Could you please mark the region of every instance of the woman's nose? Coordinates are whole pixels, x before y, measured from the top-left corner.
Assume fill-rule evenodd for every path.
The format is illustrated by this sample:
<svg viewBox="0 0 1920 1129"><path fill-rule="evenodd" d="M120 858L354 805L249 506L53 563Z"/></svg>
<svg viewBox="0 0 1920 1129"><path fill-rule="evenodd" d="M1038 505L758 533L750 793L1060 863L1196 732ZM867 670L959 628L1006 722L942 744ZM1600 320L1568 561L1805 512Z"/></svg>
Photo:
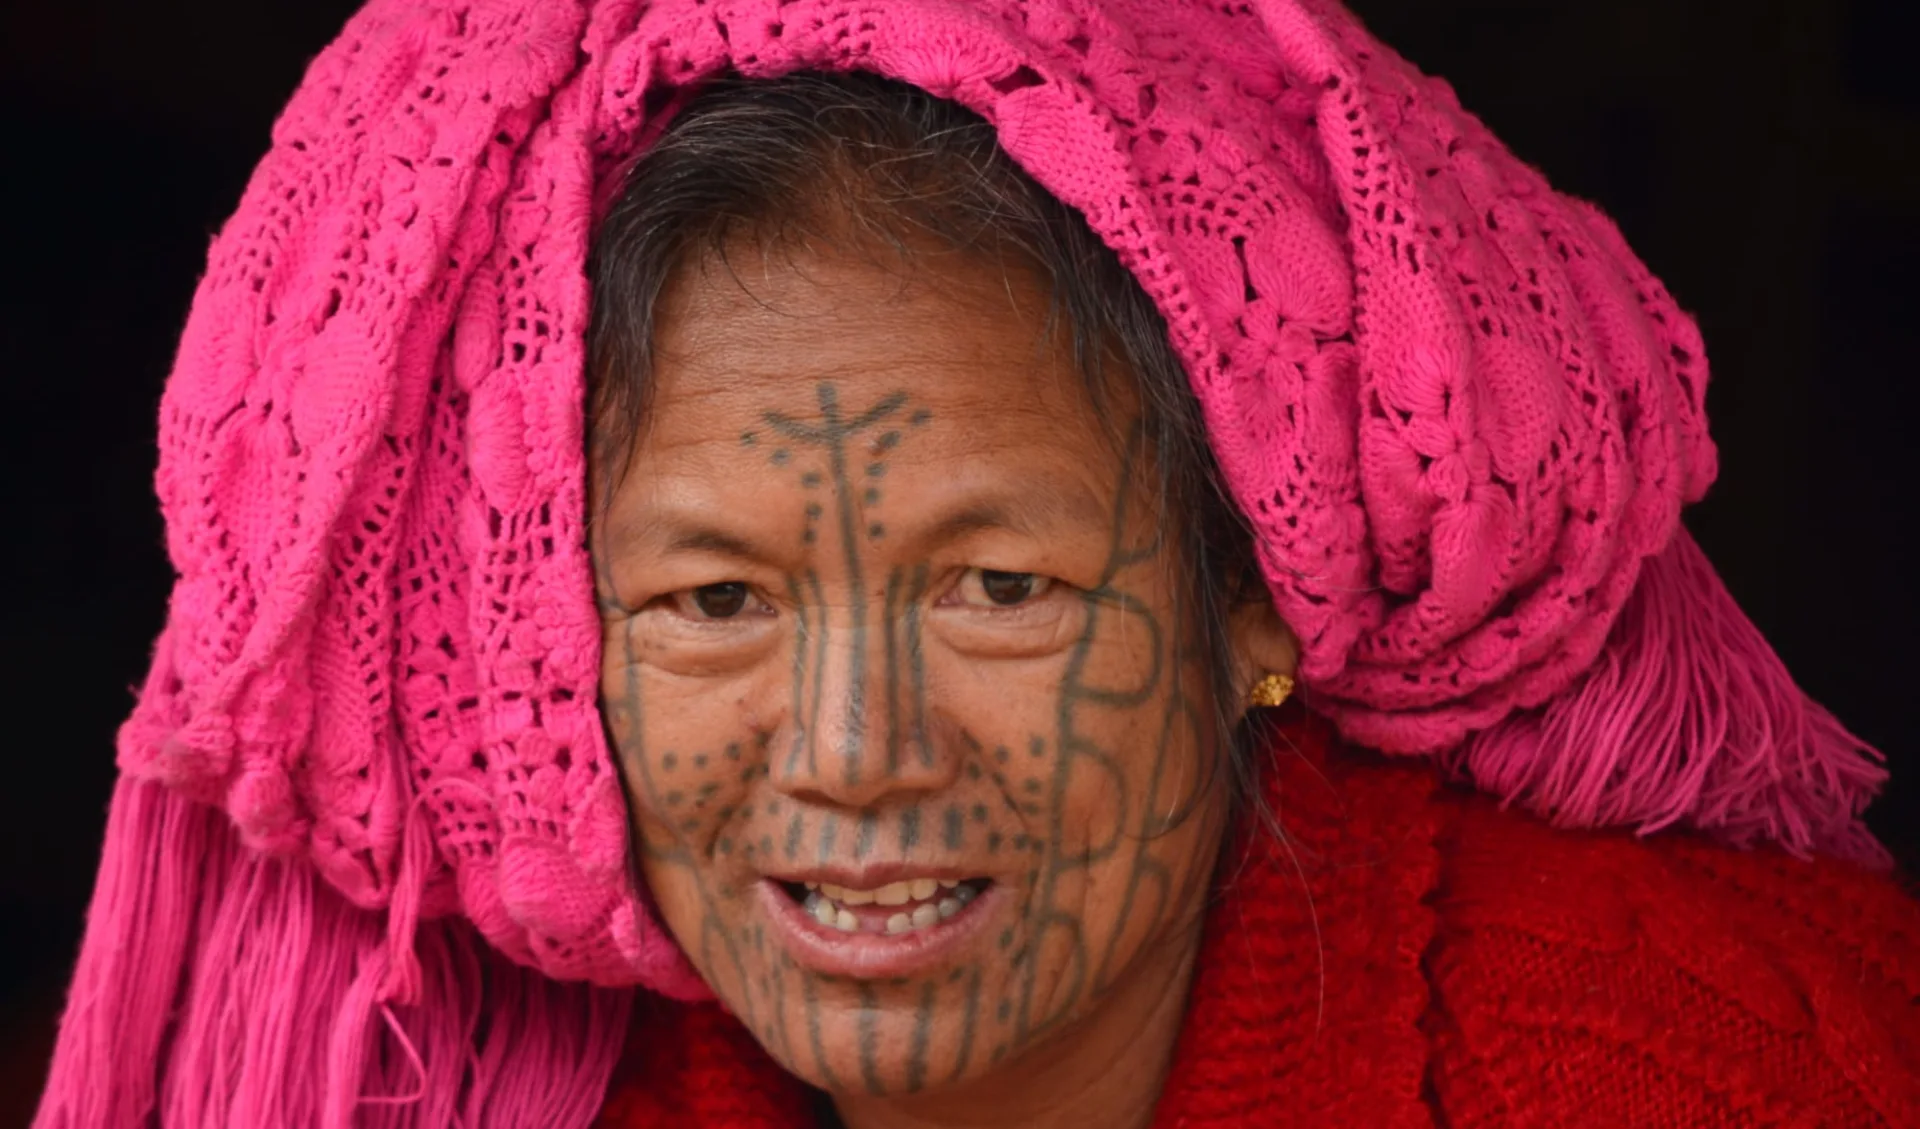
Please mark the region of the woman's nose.
<svg viewBox="0 0 1920 1129"><path fill-rule="evenodd" d="M844 614L831 617L816 614L795 633L791 702L784 732L770 749L770 775L779 789L812 801L854 809L875 808L897 793L931 793L952 784L959 760L931 728L926 707L926 681L916 608L898 613L891 607L866 609L879 615Z"/></svg>

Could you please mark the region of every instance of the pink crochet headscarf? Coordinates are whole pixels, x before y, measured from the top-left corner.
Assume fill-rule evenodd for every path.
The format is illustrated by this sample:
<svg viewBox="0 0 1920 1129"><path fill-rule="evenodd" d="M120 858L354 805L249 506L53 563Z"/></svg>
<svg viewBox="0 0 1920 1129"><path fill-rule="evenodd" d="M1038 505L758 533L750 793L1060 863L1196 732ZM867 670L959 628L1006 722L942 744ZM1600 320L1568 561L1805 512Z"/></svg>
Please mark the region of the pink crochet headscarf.
<svg viewBox="0 0 1920 1129"><path fill-rule="evenodd" d="M583 530L583 345L589 301L584 266L596 210L688 89L718 71L873 70L962 103L993 122L1007 151L1115 249L1165 314L1233 493L1253 523L1275 605L1300 638L1308 701L1360 744L1437 758L1477 785L1569 825L1694 826L1734 841L1878 858L1857 817L1882 777L1877 757L1798 691L1678 523L1716 474L1702 410L1707 370L1697 330L1599 212L1553 191L1454 102L1329 0L374 0L312 65L234 217L214 244L162 405L159 486L178 581L147 684L119 742L119 782L95 898L40 1126L222 1125L580 1125L591 1118L625 1031L628 984L684 995L702 988L628 876L625 807L596 706L600 641Z"/></svg>

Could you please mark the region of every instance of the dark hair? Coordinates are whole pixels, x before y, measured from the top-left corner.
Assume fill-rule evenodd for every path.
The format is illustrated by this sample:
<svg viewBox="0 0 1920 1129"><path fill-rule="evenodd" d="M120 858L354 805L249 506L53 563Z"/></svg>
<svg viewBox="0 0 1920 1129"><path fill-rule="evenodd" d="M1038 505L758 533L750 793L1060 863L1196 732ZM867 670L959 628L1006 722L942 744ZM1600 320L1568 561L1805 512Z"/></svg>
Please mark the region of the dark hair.
<svg viewBox="0 0 1920 1129"><path fill-rule="evenodd" d="M1173 560L1191 576L1188 637L1204 649L1213 701L1199 711L1229 763L1236 802L1258 797L1231 703L1218 700L1231 681L1227 615L1245 598L1264 598L1247 525L1224 493L1194 396L1159 311L1128 270L1076 212L1036 183L1003 152L989 123L964 108L899 82L865 74L800 73L767 80L722 77L695 92L635 166L596 235L589 265L593 297L588 366L589 418L596 436L596 464L616 477L627 463L648 403L656 303L676 269L709 256L724 263L730 246L771 249L801 238L845 239L849 229L864 244L895 248L903 268L928 240L985 261L1036 271L1051 297L1049 328L1064 331L1096 409L1116 438L1149 451L1163 538L1176 550ZM1115 379L1126 381L1139 408L1132 435L1121 435L1109 409Z"/></svg>

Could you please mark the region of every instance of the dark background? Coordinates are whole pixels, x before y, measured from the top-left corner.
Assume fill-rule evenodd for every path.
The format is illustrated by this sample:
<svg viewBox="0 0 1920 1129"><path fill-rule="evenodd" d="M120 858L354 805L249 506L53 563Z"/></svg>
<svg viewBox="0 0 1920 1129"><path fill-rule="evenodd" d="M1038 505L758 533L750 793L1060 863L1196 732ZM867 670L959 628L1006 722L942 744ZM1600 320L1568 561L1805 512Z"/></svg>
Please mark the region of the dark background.
<svg viewBox="0 0 1920 1129"><path fill-rule="evenodd" d="M1704 325L1715 372L1711 408L1724 462L1721 484L1687 519L1730 587L1809 690L1891 758L1896 780L1873 813L1876 828L1913 867L1920 858L1920 785L1908 774L1904 708L1916 700L1909 453L1920 299L1920 93L1902 0L1349 0L1379 34L1426 70L1450 77L1467 106L1560 186L1612 211L1638 251ZM8 232L0 250L0 360L7 469L4 636L6 713L17 721L0 825L0 1125L23 1123L31 1107L94 870L112 772L112 741L162 616L169 575L150 487L157 397L210 235L233 207L282 101L354 5L336 0L9 0L0 18L0 186Z"/></svg>

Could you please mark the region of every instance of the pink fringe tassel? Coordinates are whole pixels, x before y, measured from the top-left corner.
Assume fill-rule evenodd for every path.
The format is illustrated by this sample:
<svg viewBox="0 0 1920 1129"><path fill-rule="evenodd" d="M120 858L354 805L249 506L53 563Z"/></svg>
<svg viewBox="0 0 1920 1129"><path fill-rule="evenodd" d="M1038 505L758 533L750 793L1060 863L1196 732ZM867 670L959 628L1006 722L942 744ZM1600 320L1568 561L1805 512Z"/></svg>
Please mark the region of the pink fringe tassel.
<svg viewBox="0 0 1920 1129"><path fill-rule="evenodd" d="M356 908L320 881L306 864L262 856L239 845L224 816L153 783L122 778L116 789L94 902L36 1129L130 1129L149 1126L378 1128L590 1125L625 1039L631 993L551 981L496 954L463 922L422 923L410 947L417 969L396 976L386 914ZM402 1001L396 983L416 998Z"/></svg>
<svg viewBox="0 0 1920 1129"><path fill-rule="evenodd" d="M1454 768L1480 787L1571 826L1635 824L1644 835L1683 820L1739 846L1773 838L1802 858L1815 851L1882 868L1891 860L1858 818L1886 776L1882 755L1859 740L1797 687L1779 658L1733 600L1698 546L1683 529L1662 553L1645 561L1637 584L1594 667L1580 682L1543 707L1522 712L1471 738L1449 758Z"/></svg>

